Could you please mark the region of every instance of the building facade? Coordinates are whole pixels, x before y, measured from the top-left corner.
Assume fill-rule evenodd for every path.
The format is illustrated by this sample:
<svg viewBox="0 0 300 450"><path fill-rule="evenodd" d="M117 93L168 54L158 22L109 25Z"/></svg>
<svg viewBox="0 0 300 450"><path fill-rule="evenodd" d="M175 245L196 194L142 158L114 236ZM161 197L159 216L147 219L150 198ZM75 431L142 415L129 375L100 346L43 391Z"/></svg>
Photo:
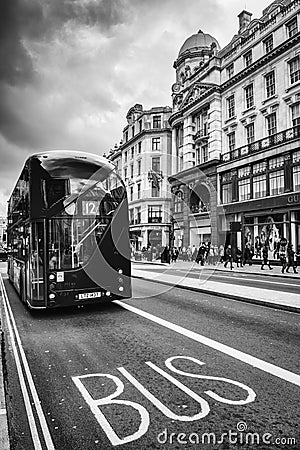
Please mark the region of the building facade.
<svg viewBox="0 0 300 450"><path fill-rule="evenodd" d="M172 185L175 243L177 234L186 245L199 245L200 240L208 240L216 244L224 243L243 248L248 243L257 248L267 242L272 256L279 240L285 239L293 244L295 249L300 251L300 36L300 0L282 0L273 2L264 10L261 19L252 19L251 13L243 10L239 16L239 27L237 33L226 47L221 50L215 38L201 32L188 38L180 50L174 65L176 72L176 83L172 86L173 110L170 120L172 128L172 148L173 174L170 180Z"/></svg>
<svg viewBox="0 0 300 450"><path fill-rule="evenodd" d="M7 239L7 221L6 217L0 217L0 246L5 245L6 245Z"/></svg>
<svg viewBox="0 0 300 450"><path fill-rule="evenodd" d="M164 246L169 245L171 193L168 178L171 173L171 129L168 121L172 111L170 107L154 107L149 110L144 110L142 105L136 104L126 113L127 124L123 131L123 138L119 145L109 152L108 157L116 166L120 175L126 184L129 204L130 238L134 251L140 251L151 247L153 251L159 253Z"/></svg>

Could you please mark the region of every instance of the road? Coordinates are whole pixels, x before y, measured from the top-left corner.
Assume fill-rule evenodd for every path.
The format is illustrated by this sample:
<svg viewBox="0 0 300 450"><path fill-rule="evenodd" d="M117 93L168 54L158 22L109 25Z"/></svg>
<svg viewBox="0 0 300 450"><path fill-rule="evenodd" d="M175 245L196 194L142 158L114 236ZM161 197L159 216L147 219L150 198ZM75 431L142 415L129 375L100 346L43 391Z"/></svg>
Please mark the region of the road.
<svg viewBox="0 0 300 450"><path fill-rule="evenodd" d="M299 315L175 288L161 290L161 285L149 281L133 280L134 297L128 301L100 306L42 312L33 314L24 308L8 281L4 280L20 343L16 348L25 383L21 390L14 350L15 330L12 339L6 325L6 339L5 346L9 423L12 449L54 448L58 450L108 449L117 445L123 449L236 448L300 448L299 388L300 384L299 340L300 328ZM23 398L27 393L29 402L25 411Z"/></svg>

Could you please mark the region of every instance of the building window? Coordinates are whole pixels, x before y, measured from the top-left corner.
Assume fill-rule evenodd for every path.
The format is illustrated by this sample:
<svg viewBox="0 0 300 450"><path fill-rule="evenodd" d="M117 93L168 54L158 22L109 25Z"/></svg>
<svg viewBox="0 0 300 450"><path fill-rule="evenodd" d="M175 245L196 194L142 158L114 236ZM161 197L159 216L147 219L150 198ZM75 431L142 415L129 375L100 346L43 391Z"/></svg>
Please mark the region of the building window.
<svg viewBox="0 0 300 450"><path fill-rule="evenodd" d="M300 191L300 152L299 150L292 154L293 172L293 190L296 191Z"/></svg>
<svg viewBox="0 0 300 450"><path fill-rule="evenodd" d="M250 144L254 142L255 140L255 132L254 123L250 123L250 124L246 126L246 132L247 144Z"/></svg>
<svg viewBox="0 0 300 450"><path fill-rule="evenodd" d="M152 181L151 188L151 196L154 197L160 197L160 188L159 183L154 183L156 182Z"/></svg>
<svg viewBox="0 0 300 450"><path fill-rule="evenodd" d="M130 225L133 225L134 223L134 210L133 208L129 210L129 219Z"/></svg>
<svg viewBox="0 0 300 450"><path fill-rule="evenodd" d="M153 116L153 128L161 128L161 116Z"/></svg>
<svg viewBox="0 0 300 450"><path fill-rule="evenodd" d="M249 200L251 198L250 179L251 178L244 178L246 179L239 180L238 183L239 201Z"/></svg>
<svg viewBox="0 0 300 450"><path fill-rule="evenodd" d="M300 125L300 103L296 104L291 107L292 123L293 127L298 126Z"/></svg>
<svg viewBox="0 0 300 450"><path fill-rule="evenodd" d="M127 162L127 150L124 154L124 160L126 164Z"/></svg>
<svg viewBox="0 0 300 450"><path fill-rule="evenodd" d="M161 205L157 205L159 206L149 206L148 209L148 223L162 223L162 209Z"/></svg>
<svg viewBox="0 0 300 450"><path fill-rule="evenodd" d="M131 186L130 189L130 201L133 201L133 186Z"/></svg>
<svg viewBox="0 0 300 450"><path fill-rule="evenodd" d="M208 145L204 145L201 147L196 149L196 164L198 165L204 163L208 161Z"/></svg>
<svg viewBox="0 0 300 450"><path fill-rule="evenodd" d="M174 212L177 213L181 213L182 211L183 195L182 191L178 191L175 193L174 200Z"/></svg>
<svg viewBox="0 0 300 450"><path fill-rule="evenodd" d="M253 172L254 176L256 174L260 174L264 172L266 172L266 168L267 166L266 161L262 161L262 162L257 163L253 165Z"/></svg>
<svg viewBox="0 0 300 450"><path fill-rule="evenodd" d="M258 175L253 177L253 199L265 197L267 192L266 189L267 184L266 181L266 174L261 174L263 175Z"/></svg>
<svg viewBox="0 0 300 450"><path fill-rule="evenodd" d="M142 130L142 120L143 119L139 120L139 132L143 131Z"/></svg>
<svg viewBox="0 0 300 450"><path fill-rule="evenodd" d="M231 151L235 149L235 132L233 132L228 134L228 147L229 151Z"/></svg>
<svg viewBox="0 0 300 450"><path fill-rule="evenodd" d="M251 84L245 88L245 97L246 109L247 109L251 108L254 104L254 97L253 84Z"/></svg>
<svg viewBox="0 0 300 450"><path fill-rule="evenodd" d="M269 136L275 134L276 134L277 130L277 126L276 113L273 113L266 117L267 125L267 132Z"/></svg>
<svg viewBox="0 0 300 450"><path fill-rule="evenodd" d="M264 45L264 49L265 53L268 53L272 51L273 49L273 35L271 35L266 39L265 39L263 43Z"/></svg>
<svg viewBox="0 0 300 450"><path fill-rule="evenodd" d="M124 178L126 181L127 177L127 168L124 168Z"/></svg>
<svg viewBox="0 0 300 450"><path fill-rule="evenodd" d="M141 222L141 207L137 207L135 211L136 211L136 218L135 222L136 224L140 224Z"/></svg>
<svg viewBox="0 0 300 450"><path fill-rule="evenodd" d="M232 201L232 184L230 183L231 184L226 184L222 185L222 203L224 204L231 203Z"/></svg>
<svg viewBox="0 0 300 450"><path fill-rule="evenodd" d="M133 178L133 171L134 167L132 163L130 166L130 178Z"/></svg>
<svg viewBox="0 0 300 450"><path fill-rule="evenodd" d="M234 64L232 63L226 68L227 72L227 75L228 79L232 78L234 74Z"/></svg>
<svg viewBox="0 0 300 450"><path fill-rule="evenodd" d="M142 142L139 142L138 145L138 154L141 154Z"/></svg>
<svg viewBox="0 0 300 450"><path fill-rule="evenodd" d="M282 156L278 156L280 157L276 157L269 160L269 170L276 169L280 168L284 166L284 157Z"/></svg>
<svg viewBox="0 0 300 450"><path fill-rule="evenodd" d="M276 72L272 71L266 75L265 78L266 96L266 98L269 98L275 95L275 73Z"/></svg>
<svg viewBox="0 0 300 450"><path fill-rule="evenodd" d="M284 192L284 170L277 170L277 171L268 173L270 174L269 175L270 195L275 195L280 194Z"/></svg>
<svg viewBox="0 0 300 450"><path fill-rule="evenodd" d="M131 157L133 160L134 156L134 147L131 147Z"/></svg>
<svg viewBox="0 0 300 450"><path fill-rule="evenodd" d="M244 56L244 63L245 67L247 67L251 65L252 63L252 50L248 51Z"/></svg>
<svg viewBox="0 0 300 450"><path fill-rule="evenodd" d="M286 26L287 32L289 38L293 37L298 32L297 17L296 17L290 21Z"/></svg>
<svg viewBox="0 0 300 450"><path fill-rule="evenodd" d="M160 137L156 137L158 138L152 138L152 151L159 151L160 149Z"/></svg>
<svg viewBox="0 0 300 450"><path fill-rule="evenodd" d="M300 58L299 56L290 61L289 64L290 82L292 85L300 80Z"/></svg>
<svg viewBox="0 0 300 450"><path fill-rule="evenodd" d="M141 160L138 160L137 165L137 176L140 176L141 174Z"/></svg>
<svg viewBox="0 0 300 450"><path fill-rule="evenodd" d="M234 95L231 95L231 96L227 98L227 108L228 118L231 118L235 116L235 102Z"/></svg>
<svg viewBox="0 0 300 450"><path fill-rule="evenodd" d="M132 137L136 136L135 135L135 127L133 124L132 129Z"/></svg>
<svg viewBox="0 0 300 450"><path fill-rule="evenodd" d="M128 131L126 131L125 134L125 142L129 141L128 140Z"/></svg>
<svg viewBox="0 0 300 450"><path fill-rule="evenodd" d="M137 198L140 199L141 187L141 183L137 183Z"/></svg>
<svg viewBox="0 0 300 450"><path fill-rule="evenodd" d="M152 168L152 170L158 173L160 172L160 158L158 157L153 157L152 160L151 164Z"/></svg>

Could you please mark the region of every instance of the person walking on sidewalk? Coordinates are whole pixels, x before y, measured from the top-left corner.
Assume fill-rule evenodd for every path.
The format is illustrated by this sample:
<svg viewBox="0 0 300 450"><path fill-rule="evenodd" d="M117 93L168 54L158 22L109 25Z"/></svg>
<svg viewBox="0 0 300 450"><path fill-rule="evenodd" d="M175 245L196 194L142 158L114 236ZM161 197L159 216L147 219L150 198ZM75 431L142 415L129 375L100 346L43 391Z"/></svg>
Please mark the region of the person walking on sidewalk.
<svg viewBox="0 0 300 450"><path fill-rule="evenodd" d="M267 243L265 243L262 250L262 257L263 259L262 263L261 270L264 270L264 265L266 265L268 266L270 270L274 270L273 269L270 264L269 259L269 249Z"/></svg>
<svg viewBox="0 0 300 450"><path fill-rule="evenodd" d="M232 258L232 252L231 245L228 245L228 246L225 252L225 256L226 260L224 266L226 268L228 263L230 262L230 267L231 271L233 269Z"/></svg>
<svg viewBox="0 0 300 450"><path fill-rule="evenodd" d="M289 268L292 267L295 274L297 274L296 268L297 268L295 260L295 251L293 250L293 246L290 242L287 247L287 262L286 273L289 273Z"/></svg>
<svg viewBox="0 0 300 450"><path fill-rule="evenodd" d="M243 267L242 260L242 252L240 248L238 247L236 251L236 257L237 263L237 267L241 267L241 268Z"/></svg>
<svg viewBox="0 0 300 450"><path fill-rule="evenodd" d="M280 245L279 250L279 257L282 268L281 272L284 273L285 270L287 266L287 250L285 245Z"/></svg>

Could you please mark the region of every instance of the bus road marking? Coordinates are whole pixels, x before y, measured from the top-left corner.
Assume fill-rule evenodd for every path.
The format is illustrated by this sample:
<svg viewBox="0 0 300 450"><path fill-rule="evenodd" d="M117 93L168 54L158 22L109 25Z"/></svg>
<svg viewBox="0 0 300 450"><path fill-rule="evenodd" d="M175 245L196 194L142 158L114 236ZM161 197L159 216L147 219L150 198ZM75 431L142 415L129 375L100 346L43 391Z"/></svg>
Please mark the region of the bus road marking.
<svg viewBox="0 0 300 450"><path fill-rule="evenodd" d="M285 369L243 352L233 348L180 326L161 318L146 312L121 301L117 300L113 302L115 303L131 312L182 335L236 359L251 366L259 369L295 385L300 386L300 375L294 373Z"/></svg>
<svg viewBox="0 0 300 450"><path fill-rule="evenodd" d="M126 400L116 400L124 391L124 384L121 379L111 374L97 373L71 377L73 381L91 410L102 429L113 446L124 444L138 439L147 432L150 424L150 417L148 412L145 407L138 403ZM175 414L153 394L139 381L123 367L118 367L117 370L149 401L166 417L174 421L187 422L194 422L204 418L210 413L210 405L205 399L168 373L150 361L146 361L145 364L162 376L192 399L198 403L200 407L198 412L192 416ZM192 373L180 370L173 366L173 361L178 360L192 362L200 367L206 364L195 358L187 356L172 356L165 361L165 365L170 371L187 377L198 378L202 380L212 380L234 385L248 393L245 399L232 400L221 396L209 389L203 392L217 402L232 405L245 405L255 401L256 395L253 389L242 383L227 378L203 375L193 372ZM101 406L111 406L109 405L118 406L124 405L139 411L140 419L138 426L138 430L124 437L118 436L114 430L112 425L101 410ZM88 391L81 380L90 379L94 378L94 382L98 382L102 378L107 378L115 382L116 389L114 392L100 399L95 399ZM123 414L124 421L127 421L128 415Z"/></svg>
<svg viewBox="0 0 300 450"><path fill-rule="evenodd" d="M42 445L39 436L36 423L33 412L30 399L23 372L23 368L26 376L26 377L36 410L37 415L39 419L40 424L47 450L55 450L55 448L46 421L32 376L30 370L26 356L24 351L22 345L8 297L1 273L0 274L0 286L3 298L3 302L7 323L9 333L11 340L11 344L15 360L22 393L33 443L34 445L34 450L42 450ZM21 360L20 361L19 352L21 356Z"/></svg>

